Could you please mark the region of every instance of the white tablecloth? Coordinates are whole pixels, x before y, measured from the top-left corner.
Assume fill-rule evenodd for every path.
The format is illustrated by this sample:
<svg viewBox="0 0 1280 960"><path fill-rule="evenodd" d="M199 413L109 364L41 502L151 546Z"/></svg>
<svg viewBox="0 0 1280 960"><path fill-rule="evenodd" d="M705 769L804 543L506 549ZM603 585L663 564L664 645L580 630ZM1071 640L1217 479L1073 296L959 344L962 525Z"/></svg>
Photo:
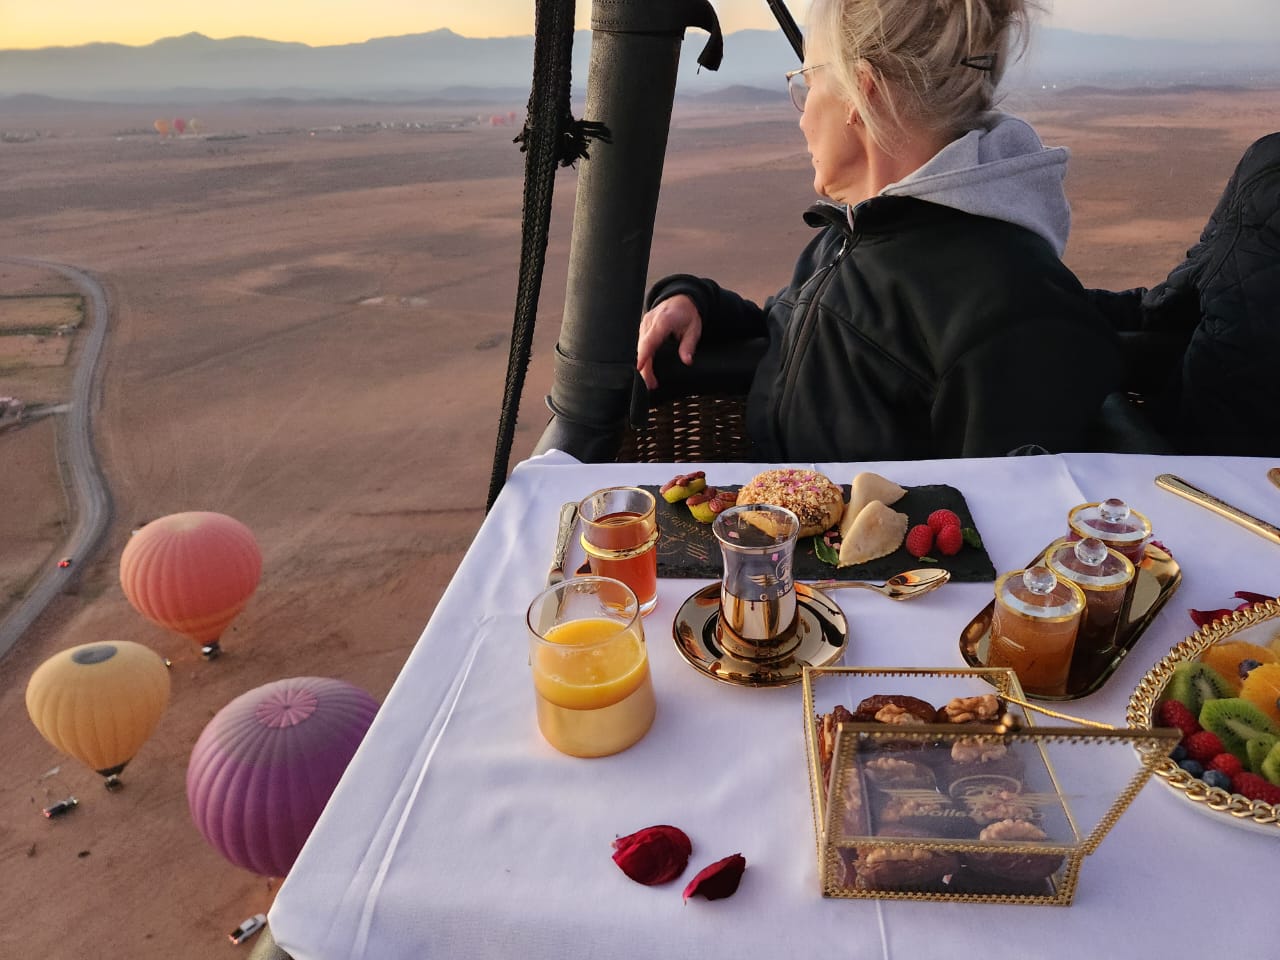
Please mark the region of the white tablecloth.
<svg viewBox="0 0 1280 960"><path fill-rule="evenodd" d="M583 465L555 452L519 465L490 513L274 904L269 920L278 943L296 958L609 958L731 956L738 960L789 956L895 958L1008 956L1161 958L1222 949L1240 957L1275 956L1272 916L1280 841L1210 818L1158 781L1150 782L1084 867L1074 905L1068 908L823 899L819 890L805 757L800 687L753 689L716 683L687 666L671 642L671 620L682 601L706 581L661 580L657 610L644 620L660 711L651 732L636 747L608 759L580 760L558 754L540 738L535 722L522 613L544 583L560 505L608 484L662 483L680 470L670 465ZM1280 518L1280 493L1264 478L1269 463L1253 459L1092 455L816 466L840 483L869 468L903 484L948 483L963 491L998 572L1019 567L1063 530L1070 506L1117 495L1144 513L1183 567L1183 585L1101 692L1065 705L1077 715L1122 725L1130 691L1153 663L1193 629L1186 609L1232 606L1235 589L1280 593L1280 547L1153 485L1155 475L1170 471L1257 516ZM952 584L921 600L899 605L865 590L833 593L850 621L846 666L964 666L957 644L961 628L991 599L991 584ZM695 843L690 869L679 882L651 889L629 881L610 859L612 838L658 822L679 825ZM681 902L681 886L701 866L740 851L749 864L738 892L728 900ZM710 482L744 483L760 466L707 465Z"/></svg>

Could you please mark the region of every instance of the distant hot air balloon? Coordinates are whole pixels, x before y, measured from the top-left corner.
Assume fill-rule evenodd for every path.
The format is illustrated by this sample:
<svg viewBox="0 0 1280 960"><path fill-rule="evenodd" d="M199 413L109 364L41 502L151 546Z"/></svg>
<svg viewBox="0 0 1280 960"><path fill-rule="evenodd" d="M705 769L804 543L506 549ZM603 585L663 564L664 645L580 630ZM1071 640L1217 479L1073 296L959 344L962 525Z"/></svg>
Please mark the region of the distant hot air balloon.
<svg viewBox="0 0 1280 960"><path fill-rule="evenodd" d="M243 609L258 585L262 567L261 553L252 533L244 524L231 517L215 512L192 511L174 514L149 522L128 540L120 559L120 582L129 603L145 617L201 644L204 655L211 659L220 653L219 638L232 619Z"/></svg>
<svg viewBox="0 0 1280 960"><path fill-rule="evenodd" d="M172 129L176 134L181 135L185 132L187 125L186 120L180 117L177 117L172 122Z"/></svg>
<svg viewBox="0 0 1280 960"><path fill-rule="evenodd" d="M264 876L285 877L375 716L379 705L368 693L344 681L317 677L300 677L273 681L241 695L222 708L205 727L193 748L185 781L189 807L194 824L207 841L233 864Z"/></svg>
<svg viewBox="0 0 1280 960"><path fill-rule="evenodd" d="M158 134L163 138L169 135L171 129L169 121L166 119L161 118L156 120L153 125Z"/></svg>
<svg viewBox="0 0 1280 960"><path fill-rule="evenodd" d="M187 123L187 129L194 135L198 135L202 127L201 121L196 118L190 118Z"/></svg>
<svg viewBox="0 0 1280 960"><path fill-rule="evenodd" d="M108 789L119 787L119 774L151 734L167 704L170 690L169 672L162 658L148 647L129 641L113 641L79 645L47 659L33 674L26 689L26 705L32 721L43 737L59 750L78 759L105 777Z"/></svg>

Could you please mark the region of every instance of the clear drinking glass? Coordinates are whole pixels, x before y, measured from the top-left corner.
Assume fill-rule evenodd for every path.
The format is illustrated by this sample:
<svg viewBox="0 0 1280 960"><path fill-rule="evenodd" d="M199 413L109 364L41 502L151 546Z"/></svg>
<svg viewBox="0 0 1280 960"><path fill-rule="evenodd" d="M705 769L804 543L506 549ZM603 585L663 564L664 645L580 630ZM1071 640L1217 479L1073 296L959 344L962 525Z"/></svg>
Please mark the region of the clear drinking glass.
<svg viewBox="0 0 1280 960"><path fill-rule="evenodd" d="M586 553L592 574L617 579L627 584L637 596L641 614L646 615L654 609L657 599L657 545L659 533L656 515L656 501L651 493L639 487L614 487L597 490L579 503L579 513L582 523L581 543Z"/></svg>
<svg viewBox="0 0 1280 960"><path fill-rule="evenodd" d="M656 705L638 601L630 586L609 577L585 576L565 580L541 592L528 607L527 622L539 729L547 742L565 754L582 757L598 757L620 752L640 740L652 725Z"/></svg>
<svg viewBox="0 0 1280 960"><path fill-rule="evenodd" d="M745 504L729 508L718 515L711 526L722 550L723 568L720 595L721 641L736 655L755 659L782 656L795 644L796 597L792 566L800 522L793 512L777 505Z"/></svg>

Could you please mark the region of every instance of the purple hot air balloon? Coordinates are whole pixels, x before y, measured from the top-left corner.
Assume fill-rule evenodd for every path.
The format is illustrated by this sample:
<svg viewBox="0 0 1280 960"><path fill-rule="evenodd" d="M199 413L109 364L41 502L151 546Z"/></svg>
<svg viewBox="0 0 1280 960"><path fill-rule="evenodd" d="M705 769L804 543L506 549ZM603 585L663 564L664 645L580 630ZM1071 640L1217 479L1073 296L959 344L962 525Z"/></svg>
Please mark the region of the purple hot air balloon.
<svg viewBox="0 0 1280 960"><path fill-rule="evenodd" d="M222 708L206 726L194 746L187 771L186 788L191 816L204 838L230 862L263 876L285 877L378 710L378 703L368 693L344 681L315 677L299 677L273 681L241 695Z"/></svg>

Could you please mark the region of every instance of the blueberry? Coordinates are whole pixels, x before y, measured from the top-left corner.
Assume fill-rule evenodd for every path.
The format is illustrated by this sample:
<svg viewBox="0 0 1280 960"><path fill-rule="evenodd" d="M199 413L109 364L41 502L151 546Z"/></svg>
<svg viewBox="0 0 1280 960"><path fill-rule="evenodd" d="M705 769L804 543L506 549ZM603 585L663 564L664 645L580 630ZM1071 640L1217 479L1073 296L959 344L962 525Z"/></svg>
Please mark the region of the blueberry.
<svg viewBox="0 0 1280 960"><path fill-rule="evenodd" d="M1185 759L1187 755L1185 747L1180 742L1172 750L1169 755L1172 760L1176 762L1179 762Z"/></svg>
<svg viewBox="0 0 1280 960"><path fill-rule="evenodd" d="M1254 659L1244 659L1239 662L1238 667L1238 674L1241 679L1246 678L1249 672L1258 667L1261 666L1261 662Z"/></svg>
<svg viewBox="0 0 1280 960"><path fill-rule="evenodd" d="M1222 771L1215 769L1204 770L1201 778L1208 786L1221 788L1225 790L1230 790L1230 779L1228 775Z"/></svg>
<svg viewBox="0 0 1280 960"><path fill-rule="evenodd" d="M1188 773L1195 777L1201 777L1204 772L1204 767L1202 763L1193 759L1184 759L1178 762L1179 767Z"/></svg>

